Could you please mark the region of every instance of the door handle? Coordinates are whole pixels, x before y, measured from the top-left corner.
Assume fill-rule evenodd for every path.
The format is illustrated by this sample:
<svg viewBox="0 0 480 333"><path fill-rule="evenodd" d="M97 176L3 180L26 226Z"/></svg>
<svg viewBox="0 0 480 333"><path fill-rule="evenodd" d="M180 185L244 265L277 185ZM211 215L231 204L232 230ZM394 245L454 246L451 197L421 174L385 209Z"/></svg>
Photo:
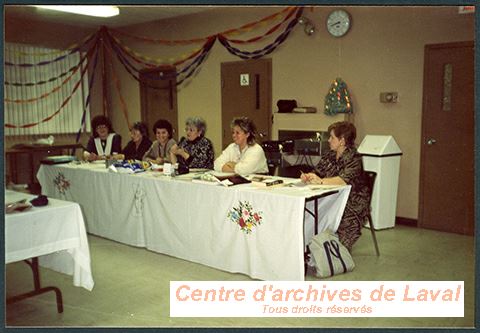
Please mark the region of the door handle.
<svg viewBox="0 0 480 333"><path fill-rule="evenodd" d="M433 145L437 142L436 139L431 138L427 140L427 145Z"/></svg>

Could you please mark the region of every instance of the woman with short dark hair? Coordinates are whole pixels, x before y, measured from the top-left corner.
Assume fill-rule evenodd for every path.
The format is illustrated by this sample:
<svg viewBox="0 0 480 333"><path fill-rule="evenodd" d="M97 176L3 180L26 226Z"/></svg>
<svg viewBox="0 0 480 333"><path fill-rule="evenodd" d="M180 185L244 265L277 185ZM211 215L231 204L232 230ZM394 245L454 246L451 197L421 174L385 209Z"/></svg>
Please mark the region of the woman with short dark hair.
<svg viewBox="0 0 480 333"><path fill-rule="evenodd" d="M93 132L87 144L86 150L84 152L84 158L89 161L92 161L106 159L111 156L115 157L121 153L121 136L115 133L112 127L110 120L106 117L102 115L98 115L92 119L91 123L92 131Z"/></svg>
<svg viewBox="0 0 480 333"><path fill-rule="evenodd" d="M156 137L156 139L152 144L148 151L143 155L143 160L153 163L158 164L162 164L166 162L170 162L170 151L172 147L176 144L176 141L172 138L173 134L173 129L171 124L169 121L162 119L156 121L153 127L153 131Z"/></svg>
<svg viewBox="0 0 480 333"><path fill-rule="evenodd" d="M199 117L191 117L186 120L186 125L185 129L186 133L186 138L183 136L178 145L173 146L171 150L172 156L172 163L176 163L177 160L190 168L213 169L214 153L213 146L210 140L205 137L206 127L205 121Z"/></svg>
<svg viewBox="0 0 480 333"><path fill-rule="evenodd" d="M230 172L234 172L238 174L244 175L256 173L268 173L267 161L262 147L255 142L256 132L256 128L253 122L246 117L241 117L239 118L234 118L231 124L232 132L232 137L234 142L230 144L214 162L214 169L217 171Z"/></svg>
<svg viewBox="0 0 480 333"><path fill-rule="evenodd" d="M152 144L151 140L148 137L148 132L147 127L144 123L140 122L135 122L132 126L130 133L131 139L125 147L122 152L122 158L129 160L142 160L144 155L148 151Z"/></svg>
<svg viewBox="0 0 480 333"><path fill-rule="evenodd" d="M314 184L339 185L350 185L352 186L343 216L337 231L340 241L350 252L353 245L360 237L362 227L366 222L369 209L369 193L365 177L361 155L357 151L355 147L356 130L354 125L345 121L332 123L328 129L330 136L328 141L331 150L321 157L320 161L315 168L315 173L302 174L301 179L304 182Z"/></svg>

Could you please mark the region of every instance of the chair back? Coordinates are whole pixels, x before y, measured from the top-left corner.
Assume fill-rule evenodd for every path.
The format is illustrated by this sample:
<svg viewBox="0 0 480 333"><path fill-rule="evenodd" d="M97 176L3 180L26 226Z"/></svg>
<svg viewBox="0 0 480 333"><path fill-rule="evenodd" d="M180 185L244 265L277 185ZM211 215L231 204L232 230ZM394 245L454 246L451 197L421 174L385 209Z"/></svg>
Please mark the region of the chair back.
<svg viewBox="0 0 480 333"><path fill-rule="evenodd" d="M369 197L369 204L371 204L372 197L373 195L374 185L376 177L376 172L370 171L364 171L366 183L367 189L368 187Z"/></svg>
<svg viewBox="0 0 480 333"><path fill-rule="evenodd" d="M274 176L277 169L277 166L268 164L268 175L273 176Z"/></svg>

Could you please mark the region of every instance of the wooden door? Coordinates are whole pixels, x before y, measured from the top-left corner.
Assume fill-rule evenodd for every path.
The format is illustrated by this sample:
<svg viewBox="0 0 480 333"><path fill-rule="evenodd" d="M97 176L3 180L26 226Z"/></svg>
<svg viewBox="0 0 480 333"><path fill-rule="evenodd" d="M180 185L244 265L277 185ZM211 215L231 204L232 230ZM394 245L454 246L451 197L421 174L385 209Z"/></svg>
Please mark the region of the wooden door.
<svg viewBox="0 0 480 333"><path fill-rule="evenodd" d="M176 86L175 69L172 67L160 67L156 68L143 70L140 74L141 118L146 124L149 130L149 135L152 140L156 140L152 130L155 122L159 119L166 119L171 123L174 130L173 138L177 140L178 130L177 94Z"/></svg>
<svg viewBox="0 0 480 333"><path fill-rule="evenodd" d="M425 46L425 56L423 102L421 157L419 221L419 226L431 229L473 235L474 227L474 45L472 41L446 44L430 45Z"/></svg>
<svg viewBox="0 0 480 333"><path fill-rule="evenodd" d="M271 103L272 88L271 77L272 66L271 59L261 59L221 63L222 105L222 143L223 149L232 142L230 123L234 117L246 116L252 120L256 126L258 131L257 142L271 139L271 120L272 116Z"/></svg>

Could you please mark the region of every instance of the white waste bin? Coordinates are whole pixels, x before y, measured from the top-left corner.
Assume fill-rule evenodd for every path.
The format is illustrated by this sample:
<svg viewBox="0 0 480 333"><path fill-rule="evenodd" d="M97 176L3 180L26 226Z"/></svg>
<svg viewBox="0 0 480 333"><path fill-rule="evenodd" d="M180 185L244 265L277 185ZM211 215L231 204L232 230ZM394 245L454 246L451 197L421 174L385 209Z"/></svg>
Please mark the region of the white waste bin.
<svg viewBox="0 0 480 333"><path fill-rule="evenodd" d="M366 135L359 147L358 151L362 156L364 170L376 172L377 176L375 181L371 204L372 212L371 210L372 219L375 229L383 229L395 227L395 222L400 163L402 152L392 136L376 135Z"/></svg>

